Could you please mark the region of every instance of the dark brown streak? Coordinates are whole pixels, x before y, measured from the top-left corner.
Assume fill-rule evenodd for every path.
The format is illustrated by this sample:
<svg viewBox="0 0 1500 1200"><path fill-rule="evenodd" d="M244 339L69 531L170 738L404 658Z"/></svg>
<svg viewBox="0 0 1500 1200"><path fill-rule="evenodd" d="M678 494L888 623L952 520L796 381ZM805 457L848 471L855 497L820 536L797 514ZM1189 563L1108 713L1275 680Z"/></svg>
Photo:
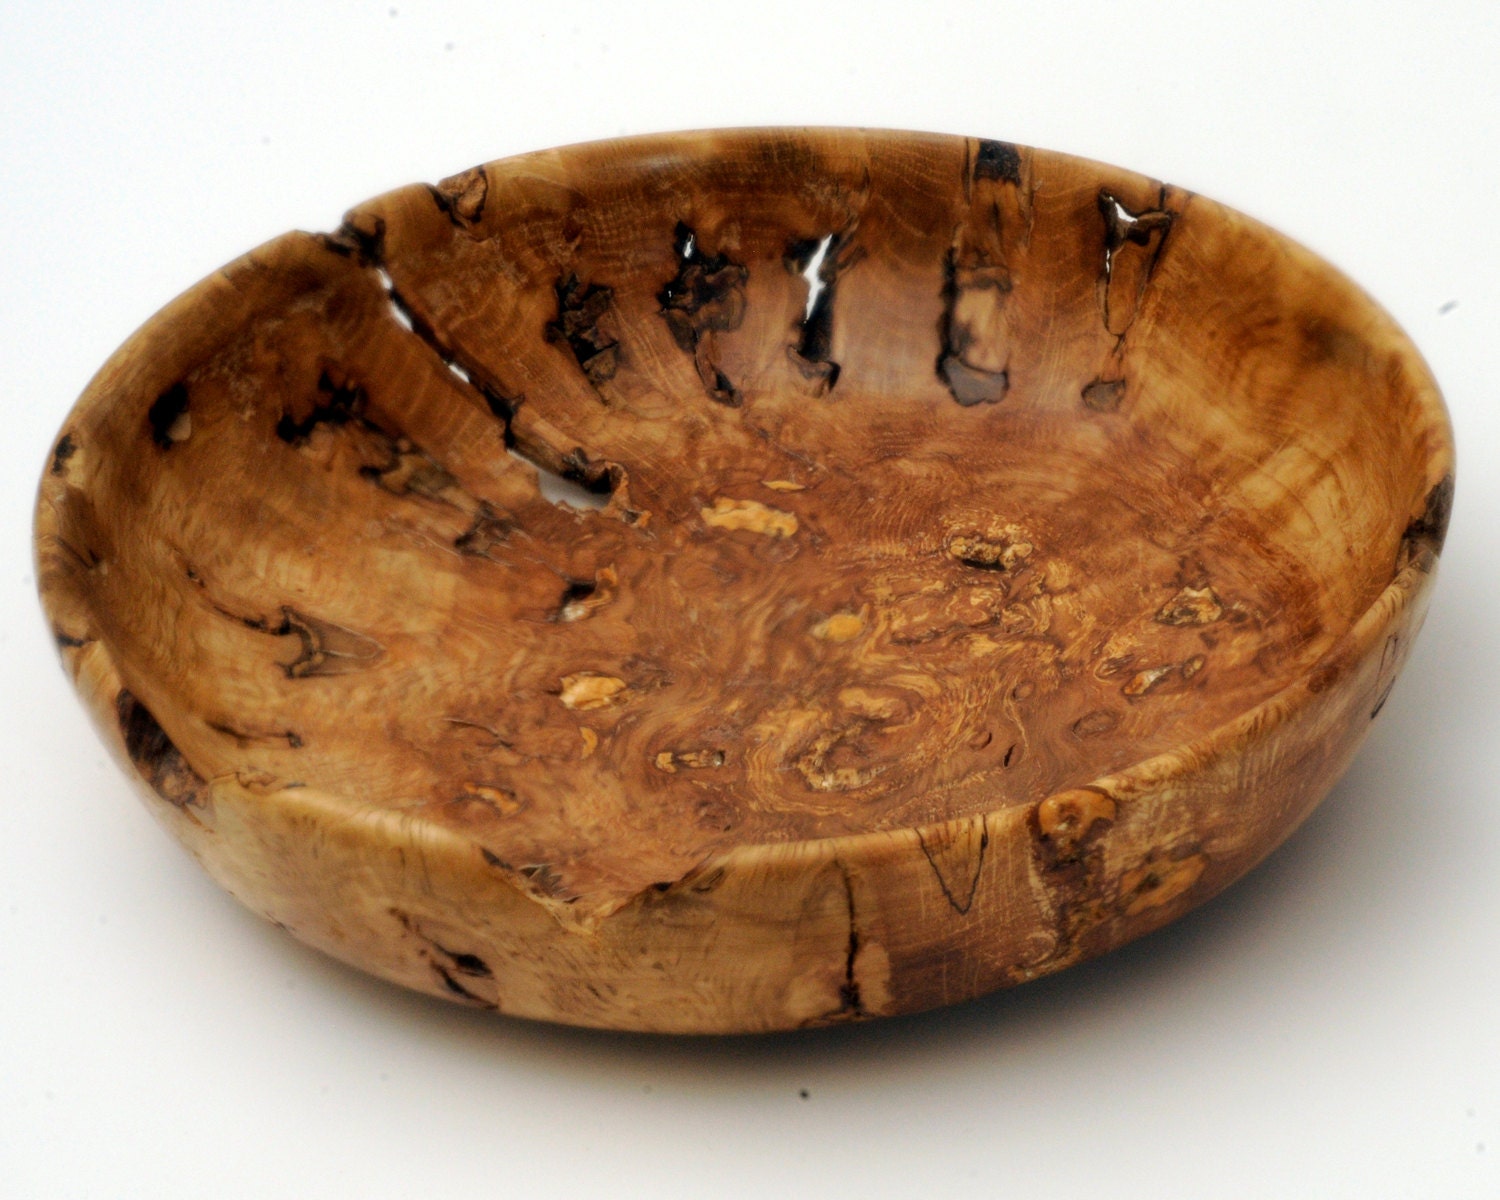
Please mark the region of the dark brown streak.
<svg viewBox="0 0 1500 1200"><path fill-rule="evenodd" d="M383 217L362 216L358 218L347 218L334 233L317 235L316 240L325 250L344 258L351 258L365 266L379 266L383 258L385 231L385 222Z"/></svg>
<svg viewBox="0 0 1500 1200"><path fill-rule="evenodd" d="M986 179L1021 186L1021 159L1017 146L1006 142L980 139L978 152L973 163L973 176L975 180Z"/></svg>
<svg viewBox="0 0 1500 1200"><path fill-rule="evenodd" d="M56 539L58 545L74 560L86 570L91 571L98 567L103 558L91 548L87 546L81 551L64 538L59 535Z"/></svg>
<svg viewBox="0 0 1500 1200"><path fill-rule="evenodd" d="M673 234L679 258L679 272L657 295L660 313L679 348L693 356L695 367L709 398L735 408L742 402L737 388L716 364L714 334L739 328L744 318L746 301L744 290L749 270L723 254L705 255L695 230L679 221Z"/></svg>
<svg viewBox="0 0 1500 1200"><path fill-rule="evenodd" d="M506 443L509 448L516 449L511 423L517 409L526 397L521 394L511 394L481 366L444 341L435 329L425 321L392 282L386 285L387 299L410 327L410 332L416 335L444 364L457 382L477 394L491 414L503 424Z"/></svg>
<svg viewBox="0 0 1500 1200"><path fill-rule="evenodd" d="M392 307L402 314L409 329L443 362L454 378L455 385L476 395L501 426L505 447L532 465L537 471L557 475L598 495L612 495L626 478L624 468L615 463L592 460L580 447L560 457L550 454L547 449L523 440L516 433L516 413L525 401L525 394L510 394L485 369L445 342L402 296L392 282L385 288ZM455 540L455 548L463 555L488 558L490 549L508 538L514 526L510 520L497 514L489 502L480 500L472 526ZM633 509L621 514L628 525L634 523L641 515Z"/></svg>
<svg viewBox="0 0 1500 1200"><path fill-rule="evenodd" d="M383 272L381 281L392 309L400 314L405 326L437 356L451 373L455 386L476 396L501 426L506 447L541 472L556 474L596 494L613 495L625 478L624 469L617 464L591 460L580 447L557 460L545 448L523 441L516 433L516 414L526 398L524 394L512 394L483 367L446 342L401 293L385 270L382 254L383 223L380 227L380 235L360 241L362 262ZM488 502L480 500L472 526L455 540L455 548L466 556L489 557L489 551L509 536L513 523L497 514ZM627 524L633 524L641 515L632 509L622 514Z"/></svg>
<svg viewBox="0 0 1500 1200"><path fill-rule="evenodd" d="M267 618L235 612L210 598L209 603L216 612L256 632L275 637L297 636L302 646L295 660L279 664L289 680L346 673L371 666L383 656L383 649L375 640L335 623L312 617L289 606L281 607L281 620L274 624Z"/></svg>
<svg viewBox="0 0 1500 1200"><path fill-rule="evenodd" d="M1170 233L1175 214L1165 208L1166 188L1160 188L1157 208L1132 212L1111 192L1101 188L1096 202L1104 222L1105 249L1101 302L1105 329L1122 340L1135 318L1139 303ZM1117 255L1128 246L1139 246L1144 253L1135 294L1129 297L1128 311L1120 328L1116 329L1116 318L1121 315L1114 311L1111 296L1117 270ZM1117 358L1121 348L1118 342L1113 355Z"/></svg>
<svg viewBox="0 0 1500 1200"><path fill-rule="evenodd" d="M455 539L454 546L462 555L474 557L489 558L492 550L509 539L513 529L512 522L496 513L488 502L481 501L469 528Z"/></svg>
<svg viewBox="0 0 1500 1200"><path fill-rule="evenodd" d="M940 350L935 364L937 374L956 402L964 407L1001 402L1008 392L1010 382L1007 370L990 370L974 366L965 359L971 340L970 330L955 318L956 307L965 289L959 282L957 232L953 244L945 256L943 264L942 311L939 321Z"/></svg>
<svg viewBox="0 0 1500 1200"><path fill-rule="evenodd" d="M68 461L77 450L77 445L71 433L65 433L56 444L50 470L53 475L62 474Z"/></svg>
<svg viewBox="0 0 1500 1200"><path fill-rule="evenodd" d="M361 228L347 220L334 234L321 236L320 242L327 250L344 257L353 257L364 266L383 273L380 283L393 310L398 313L413 333L431 349L460 383L479 395L491 413L504 424L507 446L513 446L509 423L517 406L524 401L524 396L512 396L481 367L444 342L433 327L423 319L390 279L384 256L385 222L379 217L367 220L368 228Z"/></svg>
<svg viewBox="0 0 1500 1200"><path fill-rule="evenodd" d="M301 642L301 652L295 660L281 665L288 679L338 674L370 665L381 656L381 648L373 640L333 623L318 620L289 607L282 607L283 620L278 635L295 634Z"/></svg>
<svg viewBox="0 0 1500 1200"><path fill-rule="evenodd" d="M1022 184L1022 155L1011 142L980 139L980 153L974 155L974 178L992 178L1005 183Z"/></svg>
<svg viewBox="0 0 1500 1200"><path fill-rule="evenodd" d="M225 722L209 721L207 726L216 732L232 738L242 747L257 742L266 742L285 741L290 749L301 749L304 744L302 737L292 730L258 733L245 732Z"/></svg>
<svg viewBox="0 0 1500 1200"><path fill-rule="evenodd" d="M789 356L805 378L814 383L819 395L831 393L838 381L842 366L831 358L835 293L839 274L857 260L858 254L849 257L847 261L839 261L850 237L848 231L831 236L818 270L818 278L822 286L813 302L811 309L798 324L800 332L796 343L788 349ZM788 246L784 256L784 264L790 272L799 275L806 271L816 255L821 239L801 239Z"/></svg>
<svg viewBox="0 0 1500 1200"><path fill-rule="evenodd" d="M555 287L558 309L557 318L545 327L545 337L550 342L564 341L589 382L597 388L614 377L619 365L620 343L614 333L613 288L595 283L583 284L574 273L558 279Z"/></svg>
<svg viewBox="0 0 1500 1200"><path fill-rule="evenodd" d="M123 689L117 695L115 708L125 749L132 762L155 792L174 806L183 809L204 804L207 782L189 764L152 713L129 690Z"/></svg>
<svg viewBox="0 0 1500 1200"><path fill-rule="evenodd" d="M492 745L512 750L512 743L500 735L497 730L490 726L479 722L456 717L445 717L444 722L462 728L469 728L488 734L492 740Z"/></svg>
<svg viewBox="0 0 1500 1200"><path fill-rule="evenodd" d="M860 986L856 974L856 961L861 946L852 880L849 869L840 862L838 866L843 881L848 909L848 938L845 959L844 978L839 990L840 1008L838 1013L861 1017L865 1016Z"/></svg>
<svg viewBox="0 0 1500 1200"><path fill-rule="evenodd" d="M956 281L954 254L951 248L944 261L942 297L943 307L939 322L940 351L936 361L936 372L955 400L966 407L988 400L992 402L1002 399L1008 387L1008 374L1000 371L989 389L973 385L978 381L973 378L977 373L963 362L954 317L954 310L960 293Z"/></svg>
<svg viewBox="0 0 1500 1200"><path fill-rule="evenodd" d="M475 979L493 979L493 971L483 959L471 953L451 951L423 931L415 919L401 910L391 909L392 913L409 933L452 964L452 969L433 958L428 957L428 962L450 993L468 1002L487 1008L497 1008L497 1003L468 990L455 976L455 972Z"/></svg>
<svg viewBox="0 0 1500 1200"><path fill-rule="evenodd" d="M1403 535L1401 562L1417 558L1420 550L1425 549L1435 556L1441 552L1451 516L1455 487L1453 474L1447 474L1430 489L1425 499L1423 514L1409 523Z"/></svg>
<svg viewBox="0 0 1500 1200"><path fill-rule="evenodd" d="M151 405L147 414L148 427L153 442L162 450L169 450L176 444L171 432L179 418L189 409L189 394L186 385L179 381L161 393Z"/></svg>
<svg viewBox="0 0 1500 1200"><path fill-rule="evenodd" d="M939 882L943 894L950 906L960 915L968 915L973 905L982 871L984 859L989 843L988 827L982 827L979 851L965 899L961 903L954 894L920 830L916 831L922 851Z"/></svg>
<svg viewBox="0 0 1500 1200"><path fill-rule="evenodd" d="M363 388L357 384L336 384L325 370L320 375L316 385L321 396L326 398L315 402L307 417L299 421L287 412L283 412L276 425L277 438L290 445L299 446L305 444L314 430L320 425L341 426L361 418L366 407L367 397Z"/></svg>
<svg viewBox="0 0 1500 1200"><path fill-rule="evenodd" d="M470 991L462 984L440 963L433 961L431 965L449 991L456 996L477 1006L492 1009L497 1007L496 1003Z"/></svg>

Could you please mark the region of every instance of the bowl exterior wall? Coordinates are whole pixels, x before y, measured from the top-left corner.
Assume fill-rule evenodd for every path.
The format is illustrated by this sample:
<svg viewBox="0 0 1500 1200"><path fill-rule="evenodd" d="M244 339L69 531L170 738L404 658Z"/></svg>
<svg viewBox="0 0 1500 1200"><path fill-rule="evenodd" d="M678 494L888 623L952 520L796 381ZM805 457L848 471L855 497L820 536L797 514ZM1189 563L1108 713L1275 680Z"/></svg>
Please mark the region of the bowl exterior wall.
<svg viewBox="0 0 1500 1200"><path fill-rule="evenodd" d="M72 657L75 679L99 730L153 812L219 884L252 910L317 949L375 975L449 1000L524 1017L586 1026L673 1033L728 1033L782 1030L919 1011L972 998L1100 955L1182 916L1248 871L1296 828L1345 770L1388 694L1422 623L1434 576L1431 560L1408 568L1356 630L1303 682L1240 719L1207 746L1189 747L1035 804L918 830L739 850L684 877L646 890L612 912L583 917L517 888L487 862L481 848L439 828L302 789L258 794L234 779L215 780L188 806L168 800L127 746L116 703L122 684L102 648Z"/></svg>

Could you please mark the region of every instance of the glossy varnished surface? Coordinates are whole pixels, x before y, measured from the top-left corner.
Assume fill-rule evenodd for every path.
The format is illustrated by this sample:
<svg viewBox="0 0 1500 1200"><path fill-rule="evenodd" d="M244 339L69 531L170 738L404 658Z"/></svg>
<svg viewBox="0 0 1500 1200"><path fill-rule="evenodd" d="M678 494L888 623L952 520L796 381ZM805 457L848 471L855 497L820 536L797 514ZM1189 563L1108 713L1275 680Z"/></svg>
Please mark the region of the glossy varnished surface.
<svg viewBox="0 0 1500 1200"><path fill-rule="evenodd" d="M316 946L414 986L532 1017L673 1030L770 1028L923 1008L1061 967L1159 925L1223 886L1281 840L1335 779L1395 676L1419 620L1452 494L1451 447L1441 404L1412 348L1368 300L1309 254L1213 202L1110 168L996 142L917 135L784 131L646 138L509 159L361 205L334 235L286 235L205 281L135 336L95 380L64 429L44 478L37 525L43 596L66 661L114 743L149 785L159 814L232 892Z"/></svg>

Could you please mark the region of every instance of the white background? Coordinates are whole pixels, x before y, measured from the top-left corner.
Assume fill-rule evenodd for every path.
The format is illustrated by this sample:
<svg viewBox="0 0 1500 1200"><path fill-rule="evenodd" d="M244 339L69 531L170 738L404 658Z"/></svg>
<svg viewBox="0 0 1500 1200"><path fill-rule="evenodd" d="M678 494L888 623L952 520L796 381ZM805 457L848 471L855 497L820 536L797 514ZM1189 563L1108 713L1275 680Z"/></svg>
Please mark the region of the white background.
<svg viewBox="0 0 1500 1200"><path fill-rule="evenodd" d="M13 1L0 8L0 561L0 1194L18 1197L746 1196L1475 1197L1500 1197L1500 662L1495 632L1500 589L1500 355L1500 6L1492 1L1022 4L610 3L262 3L100 6ZM35 601L28 532L33 491L56 429L95 368L153 310L222 263L287 228L331 229L347 206L390 187L528 149L631 132L764 123L880 125L994 136L1123 163L1239 206L1296 236L1343 267L1392 310L1429 357L1454 413L1461 458L1456 509L1433 611L1415 656L1352 770L1312 820L1258 872L1183 922L1103 961L947 1012L807 1035L741 1040L671 1040L571 1032L477 1014L398 991L326 961L236 907L157 829L104 754L57 664Z"/></svg>

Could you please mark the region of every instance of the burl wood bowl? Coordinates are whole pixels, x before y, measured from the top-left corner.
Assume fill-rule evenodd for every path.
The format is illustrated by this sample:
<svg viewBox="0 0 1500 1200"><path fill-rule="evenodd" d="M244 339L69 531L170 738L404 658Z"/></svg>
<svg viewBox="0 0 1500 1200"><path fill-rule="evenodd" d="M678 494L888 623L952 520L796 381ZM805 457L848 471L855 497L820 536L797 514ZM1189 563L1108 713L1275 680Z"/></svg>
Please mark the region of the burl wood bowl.
<svg viewBox="0 0 1500 1200"><path fill-rule="evenodd" d="M302 940L377 975L469 1005L578 1025L681 1032L772 1030L923 1010L1061 969L1155 929L1218 892L1284 840L1342 773L1391 688L1422 619L1452 497L1452 440L1440 396L1414 348L1370 298L1305 249L1220 204L1123 170L1000 142L909 133L779 130L656 136L529 154L391 193L353 210L335 234L282 236L197 285L136 333L88 386L45 464L36 527L42 598L68 671L153 810L225 889Z"/></svg>

